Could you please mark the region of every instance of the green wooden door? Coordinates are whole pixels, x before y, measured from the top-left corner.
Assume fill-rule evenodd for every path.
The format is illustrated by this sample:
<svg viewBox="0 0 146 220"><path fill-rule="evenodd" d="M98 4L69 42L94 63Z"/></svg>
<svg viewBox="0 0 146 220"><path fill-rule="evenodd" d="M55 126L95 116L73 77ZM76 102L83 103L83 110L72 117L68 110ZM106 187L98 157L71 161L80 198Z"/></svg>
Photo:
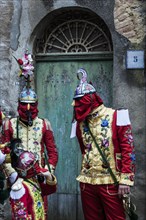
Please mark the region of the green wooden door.
<svg viewBox="0 0 146 220"><path fill-rule="evenodd" d="M71 124L73 109L71 105L73 98L74 91L78 83L76 75L78 68L82 67L86 69L88 74L88 80L92 81L98 92L107 105L112 103L112 59L90 59L86 60L81 58L75 60L71 59L49 59L41 57L43 58L37 60L36 65L36 87L39 100L39 113L40 117L44 117L50 120L54 133L59 155L59 159L56 170L56 174L58 181L58 188L57 193L49 197L49 220L83 220L83 217L80 199L80 191L76 178L80 170L81 155L78 143L76 138L70 139Z"/></svg>

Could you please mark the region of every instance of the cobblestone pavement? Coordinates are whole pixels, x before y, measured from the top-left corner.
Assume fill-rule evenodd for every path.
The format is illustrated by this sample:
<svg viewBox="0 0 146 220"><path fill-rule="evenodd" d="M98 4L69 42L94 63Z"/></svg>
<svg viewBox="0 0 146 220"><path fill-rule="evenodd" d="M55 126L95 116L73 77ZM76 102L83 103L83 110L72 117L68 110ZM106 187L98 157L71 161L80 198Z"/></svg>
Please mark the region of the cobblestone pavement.
<svg viewBox="0 0 146 220"><path fill-rule="evenodd" d="M1 203L0 206L0 220L4 220L5 219L4 214L4 207Z"/></svg>

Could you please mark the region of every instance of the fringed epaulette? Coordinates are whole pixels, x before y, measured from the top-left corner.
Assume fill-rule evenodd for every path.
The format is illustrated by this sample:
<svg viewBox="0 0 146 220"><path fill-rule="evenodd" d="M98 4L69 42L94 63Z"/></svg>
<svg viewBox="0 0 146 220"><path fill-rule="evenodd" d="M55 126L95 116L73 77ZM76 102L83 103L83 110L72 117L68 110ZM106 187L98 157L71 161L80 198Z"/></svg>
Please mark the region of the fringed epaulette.
<svg viewBox="0 0 146 220"><path fill-rule="evenodd" d="M53 129L52 129L50 121L46 119L44 119L45 127L46 125L46 130L50 130L53 131Z"/></svg>
<svg viewBox="0 0 146 220"><path fill-rule="evenodd" d="M9 129L10 121L8 118L6 118L4 124L4 129L7 130Z"/></svg>
<svg viewBox="0 0 146 220"><path fill-rule="evenodd" d="M117 124L116 122L117 126L123 126L130 125L131 124L129 116L129 112L128 109L123 109L125 108L121 109L118 109L117 112Z"/></svg>

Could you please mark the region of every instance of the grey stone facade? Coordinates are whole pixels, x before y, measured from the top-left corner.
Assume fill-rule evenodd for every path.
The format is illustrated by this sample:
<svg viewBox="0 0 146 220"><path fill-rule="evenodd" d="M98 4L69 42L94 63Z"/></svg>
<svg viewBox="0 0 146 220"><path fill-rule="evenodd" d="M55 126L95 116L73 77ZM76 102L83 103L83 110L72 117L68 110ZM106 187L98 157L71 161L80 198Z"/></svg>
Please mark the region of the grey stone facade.
<svg viewBox="0 0 146 220"><path fill-rule="evenodd" d="M48 19L54 19L58 11L64 11L68 8L73 8L88 9L103 19L111 33L113 44L114 61L113 62L113 104L115 108L125 107L129 109L133 130L136 152L137 164L135 185L132 190L133 193L136 199L137 208L140 220L145 220L146 212L145 206L146 196L145 190L146 186L146 174L145 170L146 164L146 100L146 73L143 69L139 70L127 70L125 64L126 51L129 49L136 50L144 50L146 36L145 23L146 6L144 1L132 0L133 1L105 0L49 0L0 0L0 24L0 100L2 109L6 111L7 114L16 115L17 113L17 105L18 95L21 88L21 82L18 76L18 66L13 56L20 57L25 48L29 48L32 52L34 49L34 42L37 36L42 32ZM8 215L6 219L8 220Z"/></svg>

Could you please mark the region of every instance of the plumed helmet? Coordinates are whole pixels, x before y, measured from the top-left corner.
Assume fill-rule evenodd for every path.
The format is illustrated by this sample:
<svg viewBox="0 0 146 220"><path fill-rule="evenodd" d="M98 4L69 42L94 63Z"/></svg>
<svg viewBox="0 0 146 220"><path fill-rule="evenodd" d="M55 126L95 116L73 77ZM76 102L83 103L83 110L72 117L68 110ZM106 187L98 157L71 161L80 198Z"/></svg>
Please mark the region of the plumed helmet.
<svg viewBox="0 0 146 220"><path fill-rule="evenodd" d="M85 69L81 68L77 71L77 77L80 81L80 82L75 91L74 95L74 99L82 97L86 94L90 94L96 92L95 88L91 85L92 84L87 83L87 73ZM81 74L81 79L80 77Z"/></svg>
<svg viewBox="0 0 146 220"><path fill-rule="evenodd" d="M32 88L28 88L27 87L23 88L23 89L19 96L19 101L25 103L34 103L38 100L37 95Z"/></svg>

